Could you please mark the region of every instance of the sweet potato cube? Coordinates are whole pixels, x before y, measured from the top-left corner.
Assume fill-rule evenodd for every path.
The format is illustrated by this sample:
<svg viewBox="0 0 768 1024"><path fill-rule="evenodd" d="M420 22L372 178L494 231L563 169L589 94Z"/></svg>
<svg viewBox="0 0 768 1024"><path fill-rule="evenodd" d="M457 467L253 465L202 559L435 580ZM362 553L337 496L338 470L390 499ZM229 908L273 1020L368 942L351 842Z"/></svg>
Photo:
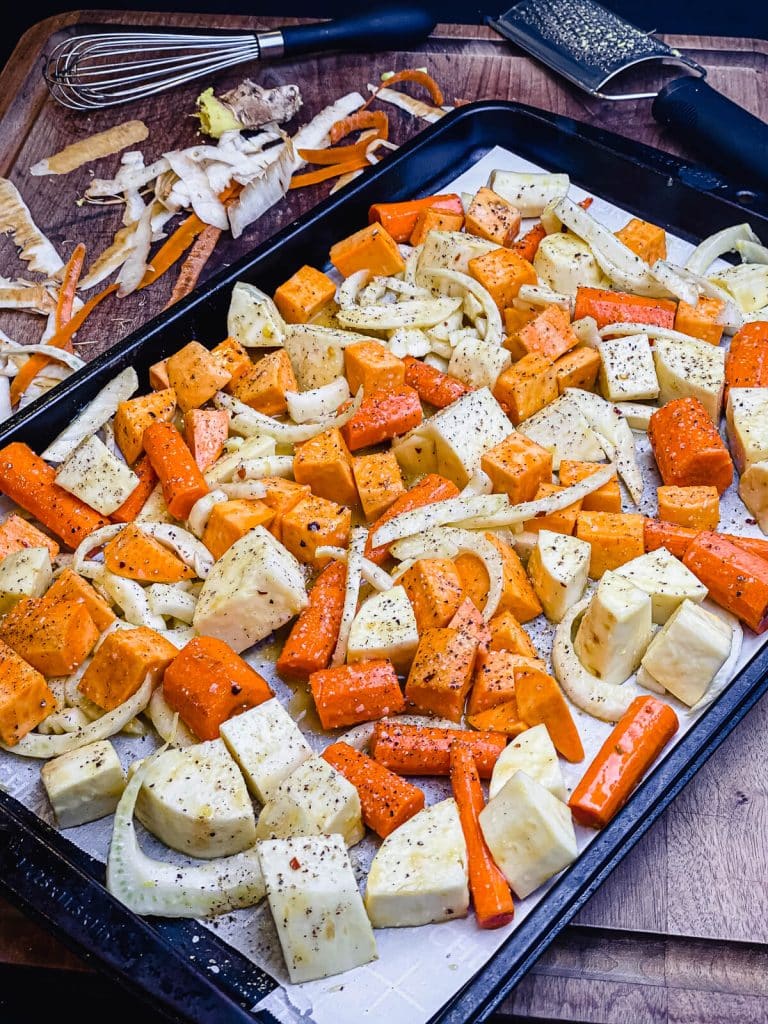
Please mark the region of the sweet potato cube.
<svg viewBox="0 0 768 1024"><path fill-rule="evenodd" d="M166 367L170 385L176 393L178 405L186 413L189 409L198 408L207 402L230 381L230 374L210 351L198 342L192 341L166 360Z"/></svg>
<svg viewBox="0 0 768 1024"><path fill-rule="evenodd" d="M538 280L536 272L532 264L511 250L500 248L469 260L468 266L470 274L488 291L501 311L512 305L512 300L516 298L522 286L536 284Z"/></svg>
<svg viewBox="0 0 768 1024"><path fill-rule="evenodd" d="M0 628L0 638L36 670L47 677L67 676L76 670L90 654L99 638L99 632L84 603L76 599L51 600L47 595L42 599L23 600L5 617Z"/></svg>
<svg viewBox="0 0 768 1024"><path fill-rule="evenodd" d="M500 374L493 389L493 395L504 408L513 424L517 425L536 413L558 397L555 368L551 359L540 353L532 353L522 358Z"/></svg>
<svg viewBox="0 0 768 1024"><path fill-rule="evenodd" d="M330 248L330 261L345 278L360 270L368 270L371 276L392 276L405 270L405 262L395 241L381 224L373 223L336 243Z"/></svg>
<svg viewBox="0 0 768 1024"><path fill-rule="evenodd" d="M423 411L417 391L406 384L388 389L378 389L365 396L357 412L342 428L342 434L350 451L372 446L406 433L421 423L423 418Z"/></svg>
<svg viewBox="0 0 768 1024"><path fill-rule="evenodd" d="M587 346L571 350L557 359L554 364L555 375L559 394L563 393L566 388L579 388L593 391L601 365L600 354L594 349Z"/></svg>
<svg viewBox="0 0 768 1024"><path fill-rule="evenodd" d="M297 483L309 485L314 495L351 507L357 504L357 491L353 476L350 453L339 429L332 428L297 446L294 457L294 478Z"/></svg>
<svg viewBox="0 0 768 1024"><path fill-rule="evenodd" d="M511 737L517 737L529 727L519 719L519 713L516 699L511 699L486 710L473 715L467 715L467 723L473 728L480 731L488 731L502 733Z"/></svg>
<svg viewBox="0 0 768 1024"><path fill-rule="evenodd" d="M661 486L657 488L658 510L658 518L681 526L700 530L712 531L716 530L720 519L719 496L716 486Z"/></svg>
<svg viewBox="0 0 768 1024"><path fill-rule="evenodd" d="M462 587L459 573L455 564L450 559L436 558L418 559L400 578L400 584L404 587L413 608L419 632L431 627L444 628L453 617L462 601Z"/></svg>
<svg viewBox="0 0 768 1024"><path fill-rule="evenodd" d="M653 265L657 260L666 259L666 235L663 228L638 218L632 218L624 227L615 233L617 238L633 252L648 264Z"/></svg>
<svg viewBox="0 0 768 1024"><path fill-rule="evenodd" d="M597 490L585 496L582 500L580 508L584 511L595 511L617 513L622 512L622 501L618 478L615 474L612 479ZM562 460L559 469L559 477L561 485L565 487L572 486L580 482L604 467L599 463L570 460Z"/></svg>
<svg viewBox="0 0 768 1024"><path fill-rule="evenodd" d="M203 543L217 560L238 540L256 526L269 527L276 513L259 499L241 499L219 503L213 508L202 537Z"/></svg>
<svg viewBox="0 0 768 1024"><path fill-rule="evenodd" d="M385 390L398 387L405 383L405 363L382 344L376 341L361 341L344 348L345 375L349 384L350 390L354 395L362 385L366 395L381 389Z"/></svg>
<svg viewBox="0 0 768 1024"><path fill-rule="evenodd" d="M462 229L464 222L463 214L437 208L424 208L418 215L414 229L410 237L410 244L413 246L422 245L430 231L458 232Z"/></svg>
<svg viewBox="0 0 768 1024"><path fill-rule="evenodd" d="M461 720L465 701L472 682L472 673L476 655L477 645L464 634L452 628L427 628L422 632L405 688L405 699L419 711L438 715L456 722Z"/></svg>
<svg viewBox="0 0 768 1024"><path fill-rule="evenodd" d="M577 515L576 535L579 539L589 542L591 546L590 577L598 580L606 570L613 570L644 553L644 516L639 514L623 513L589 512L582 511Z"/></svg>
<svg viewBox="0 0 768 1024"><path fill-rule="evenodd" d="M470 598L465 598L448 624L448 628L455 629L469 637L478 647L478 660L486 655L490 648L491 638L491 631L489 626L484 620L478 608Z"/></svg>
<svg viewBox="0 0 768 1024"><path fill-rule="evenodd" d="M531 322L541 312L541 307L534 307L518 308L514 305L503 309L504 324L507 335L516 335L526 324Z"/></svg>
<svg viewBox="0 0 768 1024"><path fill-rule="evenodd" d="M136 693L148 675L157 681L179 652L175 646L155 631L147 627L142 626L128 630L117 630L106 637L95 653L79 684L80 691L98 706L108 711L113 710Z"/></svg>
<svg viewBox="0 0 768 1024"><path fill-rule="evenodd" d="M497 493L506 493L514 504L533 499L541 482L552 482L552 453L520 433L512 433L503 441L482 455L481 460L481 468L490 478L493 483L493 491Z"/></svg>
<svg viewBox="0 0 768 1024"><path fill-rule="evenodd" d="M199 469L204 472L214 464L221 454L228 436L230 416L228 410L208 409L191 409L184 416L184 439L192 454Z"/></svg>
<svg viewBox="0 0 768 1024"><path fill-rule="evenodd" d="M369 522L378 519L405 491L399 464L395 455L391 450L353 457L352 467L355 482L365 517Z"/></svg>
<svg viewBox="0 0 768 1024"><path fill-rule="evenodd" d="M61 550L58 543L31 523L15 513L10 513L0 526L0 560L12 553L26 548L37 547L46 547L52 559L56 558Z"/></svg>
<svg viewBox="0 0 768 1024"><path fill-rule="evenodd" d="M513 204L487 187L481 187L473 198L465 217L465 226L467 232L496 243L500 246L508 246L514 241L519 232L521 224L521 213Z"/></svg>
<svg viewBox="0 0 768 1024"><path fill-rule="evenodd" d="M531 352L538 352L553 361L558 359L571 349L577 346L579 340L572 328L567 313L558 306L553 304L547 307L531 321L520 329L516 337L519 352L508 345L513 356L519 358Z"/></svg>
<svg viewBox="0 0 768 1024"><path fill-rule="evenodd" d="M28 733L43 721L54 710L55 700L43 676L20 657L4 642L0 641L0 740L8 746L14 746Z"/></svg>
<svg viewBox="0 0 768 1024"><path fill-rule="evenodd" d="M245 371L251 366L251 359L246 349L233 337L228 337L211 349L211 354L216 360L219 366L230 374L230 381L224 390L230 390L232 383Z"/></svg>
<svg viewBox="0 0 768 1024"><path fill-rule="evenodd" d="M100 633L107 629L115 620L116 616L109 605L96 591L89 582L67 567L56 579L45 595L45 599L50 601L59 600L73 600L81 602L86 608Z"/></svg>
<svg viewBox="0 0 768 1024"><path fill-rule="evenodd" d="M242 372L231 384L230 393L238 399L258 411L271 416L275 416L287 411L286 392L299 390L297 383L288 355L283 348L268 354Z"/></svg>
<svg viewBox="0 0 768 1024"><path fill-rule="evenodd" d="M287 323L303 324L308 322L328 303L335 297L336 285L326 274L308 265L304 265L275 291L274 300L279 311Z"/></svg>
<svg viewBox="0 0 768 1024"><path fill-rule="evenodd" d="M720 344L724 329L723 323L718 322L725 306L724 301L716 297L700 296L695 308L681 299L678 303L674 324L675 330L716 346Z"/></svg>
<svg viewBox="0 0 768 1024"><path fill-rule="evenodd" d="M281 543L302 563L319 565L325 564L327 560L316 560L315 550L321 546L333 546L348 547L351 524L351 512L349 508L323 498L312 495L301 500L282 516L281 533Z"/></svg>
<svg viewBox="0 0 768 1024"><path fill-rule="evenodd" d="M104 559L106 568L115 575L145 583L160 583L171 584L195 577L194 572L175 554L152 536L133 524L129 524L107 544L104 550Z"/></svg>
<svg viewBox="0 0 768 1024"><path fill-rule="evenodd" d="M454 564L459 575L463 599L471 601L479 610L483 610L487 600L489 585L489 578L484 563L474 555L469 553L464 553L457 556L454 560Z"/></svg>
<svg viewBox="0 0 768 1024"><path fill-rule="evenodd" d="M173 418L176 408L176 394L172 387L119 403L114 422L115 440L127 462L132 465L143 452L143 433L153 422L168 422Z"/></svg>
<svg viewBox="0 0 768 1024"><path fill-rule="evenodd" d="M537 658L537 652L530 637L523 627L509 611L504 611L494 616L490 621L489 626L491 634L490 649L498 651L507 651L511 653L533 658Z"/></svg>
<svg viewBox="0 0 768 1024"><path fill-rule="evenodd" d="M502 556L503 586L502 593L497 612L509 611L521 622L527 622L541 614L542 608L523 566L515 551L492 533L486 533L485 537L497 548ZM481 611L485 608L490 581L484 563L472 554L464 554L455 559L455 564L463 586L463 596L471 598Z"/></svg>
<svg viewBox="0 0 768 1024"><path fill-rule="evenodd" d="M168 376L167 363L167 358L152 365L149 370L149 382L150 386L153 391L161 391L170 387L170 381Z"/></svg>
<svg viewBox="0 0 768 1024"><path fill-rule="evenodd" d="M569 535L573 533L578 515L582 507L582 501L577 501L564 509L545 515L539 515L525 522L524 529L530 532L538 532L542 529ZM564 487L548 483L541 483L534 499L544 498L564 490Z"/></svg>
<svg viewBox="0 0 768 1024"><path fill-rule="evenodd" d="M467 709L468 714L475 714L513 699L515 694L515 669L525 665L539 667L544 671L545 665L543 661L501 650L491 650L475 670L472 689Z"/></svg>
<svg viewBox="0 0 768 1024"><path fill-rule="evenodd" d="M309 486L278 477L263 478L261 482L265 489L265 494L261 499L274 513L274 518L268 528L275 538L282 541L282 517L303 499L312 496Z"/></svg>

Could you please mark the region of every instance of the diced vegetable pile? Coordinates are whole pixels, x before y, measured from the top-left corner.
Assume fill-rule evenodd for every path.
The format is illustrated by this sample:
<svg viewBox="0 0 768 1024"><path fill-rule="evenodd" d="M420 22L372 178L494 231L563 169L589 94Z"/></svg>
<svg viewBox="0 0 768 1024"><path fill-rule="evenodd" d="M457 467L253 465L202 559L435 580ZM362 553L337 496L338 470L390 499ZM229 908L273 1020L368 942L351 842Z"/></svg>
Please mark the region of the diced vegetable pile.
<svg viewBox="0 0 768 1024"><path fill-rule="evenodd" d="M665 230L635 218L614 235L569 197L567 176L498 172L473 196L444 195L373 206L369 224L331 247L329 271L302 266L270 296L244 281L233 289L226 337L192 340L151 369L146 395L131 368L114 379L40 455L17 441L0 450L0 489L16 506L0 527L0 740L13 755L43 759L42 781L62 829L115 813L107 886L137 913L205 917L268 899L293 983L340 973L377 956L373 929L432 923L467 915L471 901L479 928L510 923L516 905L577 858L576 824L598 829L609 823L679 729L678 713L714 699L728 679L744 626L756 634L768 629L768 539L718 532L720 498L736 479L746 512L768 532L768 254L745 224L706 239L683 268L667 261ZM276 635L278 675L308 694L328 743L316 754L291 713L242 654ZM560 762L584 763L583 712L615 727L569 795ZM644 488L633 431L646 431L660 476L655 517L638 511ZM152 728L163 745L124 771L109 738ZM381 839L361 898L347 851L370 831ZM134 818L166 846L201 861L188 867L151 858L140 849ZM420 777L444 777L453 795L427 807ZM552 624L552 651L535 644L527 625L545 619ZM720 271L711 265L733 249L752 261Z"/></svg>

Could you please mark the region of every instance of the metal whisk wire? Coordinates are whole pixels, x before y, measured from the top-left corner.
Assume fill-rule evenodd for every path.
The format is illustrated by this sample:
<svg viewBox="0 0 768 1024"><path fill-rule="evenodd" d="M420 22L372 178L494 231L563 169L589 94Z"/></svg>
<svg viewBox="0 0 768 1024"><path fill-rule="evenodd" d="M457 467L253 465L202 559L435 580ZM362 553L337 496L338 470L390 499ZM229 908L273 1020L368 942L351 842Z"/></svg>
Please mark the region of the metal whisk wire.
<svg viewBox="0 0 768 1024"><path fill-rule="evenodd" d="M260 59L262 47L256 34L228 35L206 35L151 32L103 32L73 37L58 44L47 59L43 73L50 92L57 101L71 109L84 110L112 106L158 93L172 87L238 64Z"/></svg>

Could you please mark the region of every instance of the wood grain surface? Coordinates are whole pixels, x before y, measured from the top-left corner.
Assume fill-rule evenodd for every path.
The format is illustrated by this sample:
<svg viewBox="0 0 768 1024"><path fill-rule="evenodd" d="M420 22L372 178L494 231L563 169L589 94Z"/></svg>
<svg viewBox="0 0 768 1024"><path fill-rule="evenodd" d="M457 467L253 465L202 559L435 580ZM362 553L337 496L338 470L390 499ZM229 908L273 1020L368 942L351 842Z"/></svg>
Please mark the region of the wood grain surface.
<svg viewBox="0 0 768 1024"><path fill-rule="evenodd" d="M524 1018L626 1024L704 1024L768 1022L768 748L768 698L754 710L613 874L505 1004L504 1013ZM16 183L38 222L65 256L82 239L93 257L108 244L119 221L119 210L76 205L91 175L112 176L119 160L115 156L62 178L30 178L28 166L74 140L130 117L142 117L150 128L150 139L141 147L148 161L171 147L191 145L198 137L191 113L200 83L125 109L78 116L51 102L40 77L41 55L79 23L156 24L160 16L127 12L93 11L66 14L36 25L24 36L0 77L0 171ZM237 69L216 78L217 89L231 86L247 73L266 86L298 81L304 94L306 118L345 91L364 88L383 70L425 64L446 89L447 99L509 98L576 117L669 150L679 151L652 119L648 101L615 104L593 100L554 78L487 28L442 25L419 53L326 57ZM768 44L757 40L693 37L666 37L707 67L712 85L768 120ZM77 339L76 347L86 359L108 347L163 307L174 280L169 279L95 315ZM0 902L0 962L82 970L81 962L11 907ZM325 196L328 185L298 191L248 230L242 239L222 244L207 274L243 254ZM165 26L272 27L276 21L201 15L162 15ZM1 314L0 325L13 336L31 340L42 326L21 315ZM403 141L422 125L391 110L394 140ZM0 260L3 275L20 268L11 246L1 241Z"/></svg>

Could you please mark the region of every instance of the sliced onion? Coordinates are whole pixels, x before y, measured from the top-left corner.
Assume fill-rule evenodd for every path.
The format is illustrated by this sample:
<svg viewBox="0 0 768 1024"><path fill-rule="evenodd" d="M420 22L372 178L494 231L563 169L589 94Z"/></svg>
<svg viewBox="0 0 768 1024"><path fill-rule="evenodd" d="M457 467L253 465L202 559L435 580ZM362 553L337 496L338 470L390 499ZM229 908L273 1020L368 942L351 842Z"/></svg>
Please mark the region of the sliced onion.
<svg viewBox="0 0 768 1024"><path fill-rule="evenodd" d="M352 529L347 563L347 567L344 602L338 638L331 660L332 667L343 664L346 660L349 636L354 618L356 614L361 583L363 554L366 544L368 533L367 529L362 527L356 527Z"/></svg>
<svg viewBox="0 0 768 1024"><path fill-rule="evenodd" d="M609 459L616 462L616 466L636 505L640 502L644 488L643 476L637 461L634 439L629 426L615 405L595 394L576 388L566 388L565 393L579 408L592 430L594 430Z"/></svg>
<svg viewBox="0 0 768 1024"><path fill-rule="evenodd" d="M686 263L686 269L695 274L704 275L715 261L725 253L736 250L737 241L747 241L759 244L760 240L747 223L743 223L726 228L707 237L693 250Z"/></svg>
<svg viewBox="0 0 768 1024"><path fill-rule="evenodd" d="M368 559L363 556L362 563L362 579L380 593L389 590L393 587L393 580L384 570ZM348 549L327 545L317 547L315 554L317 559L330 558L346 564L348 560Z"/></svg>
<svg viewBox="0 0 768 1024"><path fill-rule="evenodd" d="M147 590L148 605L152 614L162 617L171 617L187 624L192 623L197 602L196 598L176 584L161 584L157 583L150 586Z"/></svg>
<svg viewBox="0 0 768 1024"><path fill-rule="evenodd" d="M681 269L665 260L657 260L652 267L652 273L660 283L676 298L695 307L700 295L700 289L692 279L681 272Z"/></svg>
<svg viewBox="0 0 768 1024"><path fill-rule="evenodd" d="M461 299L455 298L443 297L437 298L405 300L399 303L361 306L346 310L340 310L337 314L337 319L343 326L364 331L394 330L400 327L429 328L447 318L461 306Z"/></svg>
<svg viewBox="0 0 768 1024"><path fill-rule="evenodd" d="M195 502L187 518L187 524L191 532L198 538L202 538L209 519L215 505L228 501L228 495L220 488L207 493Z"/></svg>
<svg viewBox="0 0 768 1024"><path fill-rule="evenodd" d="M82 570L88 560L87 556L92 552L102 547L115 537L125 528L125 524L111 524L94 531L80 543L73 554L72 567L75 572L82 574Z"/></svg>
<svg viewBox="0 0 768 1024"><path fill-rule="evenodd" d="M157 687L145 711L146 715L162 740L166 743L179 748L184 748L195 745L199 740L180 719L177 712L173 711L168 704L163 693L162 687Z"/></svg>
<svg viewBox="0 0 768 1024"><path fill-rule="evenodd" d="M366 284L370 276L370 272L366 269L361 269L350 274L341 284L337 289L335 299L340 309L349 309L356 305L359 293Z"/></svg>
<svg viewBox="0 0 768 1024"><path fill-rule="evenodd" d="M294 457L288 456L267 456L262 458L247 459L240 462L235 472L233 482L242 481L259 480L270 477L293 478Z"/></svg>
<svg viewBox="0 0 768 1024"><path fill-rule="evenodd" d="M0 375L0 424L3 423L12 416L13 412L10 396L10 383L9 378L5 375Z"/></svg>
<svg viewBox="0 0 768 1024"><path fill-rule="evenodd" d="M768 264L768 247L765 246L758 242L747 239L739 239L735 244L734 248L739 254L743 262L748 263Z"/></svg>
<svg viewBox="0 0 768 1024"><path fill-rule="evenodd" d="M80 748L96 741L106 739L121 731L127 723L143 711L149 702L153 688L153 680L148 677L134 695L118 707L85 726L77 732L51 736L29 733L15 745L10 747L0 743L0 747L19 756L42 759L48 759Z"/></svg>
<svg viewBox="0 0 768 1024"><path fill-rule="evenodd" d="M296 423L300 424L323 419L335 413L341 405L351 397L349 386L345 376L340 376L323 386L304 392L286 392L286 399L289 417Z"/></svg>
<svg viewBox="0 0 768 1024"><path fill-rule="evenodd" d="M220 489L224 492L228 500L241 500L262 499L266 496L267 490L266 485L259 480L252 480L248 481L227 483L222 484Z"/></svg>
<svg viewBox="0 0 768 1024"><path fill-rule="evenodd" d="M256 847L230 857L213 860L203 865L183 866L150 858L140 848L134 824L135 805L147 771L153 759L149 758L140 765L127 784L116 809L108 860L106 882L109 892L135 913L153 916L203 918L253 905L264 897L265 889Z"/></svg>
<svg viewBox="0 0 768 1024"><path fill-rule="evenodd" d="M281 423L266 415L258 412L224 392L218 392L214 398L214 404L217 408L229 410L233 416L230 426L232 430L247 437L257 434L267 434L279 442L287 444L298 444L308 440L330 429L343 427L355 415L363 401L363 390L361 386L347 410L325 420L312 424L297 425Z"/></svg>
<svg viewBox="0 0 768 1024"><path fill-rule="evenodd" d="M493 482L485 471L478 467L473 473L470 479L462 491L460 496L490 495L493 491Z"/></svg>
<svg viewBox="0 0 768 1024"><path fill-rule="evenodd" d="M601 338L598 329L596 320L591 315L572 321L571 327L583 345L594 348L597 348Z"/></svg>
<svg viewBox="0 0 768 1024"><path fill-rule="evenodd" d="M684 343L689 344L693 340L692 336L667 328L638 323L619 322L600 329L599 333L601 337L611 336L624 337L644 333L650 338L654 339L659 338L675 343Z"/></svg>
<svg viewBox="0 0 768 1024"><path fill-rule="evenodd" d="M417 328L400 328L392 332L388 341L388 346L393 355L402 358L409 356L416 358L420 358L428 354L431 350L430 340L425 332Z"/></svg>
<svg viewBox="0 0 768 1024"><path fill-rule="evenodd" d="M128 623L134 626L145 626L154 630L166 628L163 618L153 614L150 609L146 593L138 582L115 575L104 568L98 579L99 586L107 594L111 601L121 609L124 617Z"/></svg>
<svg viewBox="0 0 768 1024"><path fill-rule="evenodd" d="M37 354L46 356L55 361L63 364L73 371L77 371L85 366L85 362L75 354L46 344L21 345L14 342L4 341L0 345L0 354L7 355L20 355L31 356Z"/></svg>
<svg viewBox="0 0 768 1024"><path fill-rule="evenodd" d="M500 345L504 336L504 332L500 313L495 301L487 290L476 280L467 274L455 270L431 267L425 269L421 275L425 283L429 283L430 279L440 284L444 283L458 287L471 294L478 300L483 308L487 323L485 340L494 345Z"/></svg>
<svg viewBox="0 0 768 1024"><path fill-rule="evenodd" d="M575 301L573 297L555 291L547 287L539 285L522 285L517 297L521 302L536 306L556 305L572 316Z"/></svg>
<svg viewBox="0 0 768 1024"><path fill-rule="evenodd" d="M111 380L42 453L41 457L48 462L61 463L72 453L82 440L98 432L117 411L119 403L130 398L138 388L138 377L133 367L128 367Z"/></svg>

